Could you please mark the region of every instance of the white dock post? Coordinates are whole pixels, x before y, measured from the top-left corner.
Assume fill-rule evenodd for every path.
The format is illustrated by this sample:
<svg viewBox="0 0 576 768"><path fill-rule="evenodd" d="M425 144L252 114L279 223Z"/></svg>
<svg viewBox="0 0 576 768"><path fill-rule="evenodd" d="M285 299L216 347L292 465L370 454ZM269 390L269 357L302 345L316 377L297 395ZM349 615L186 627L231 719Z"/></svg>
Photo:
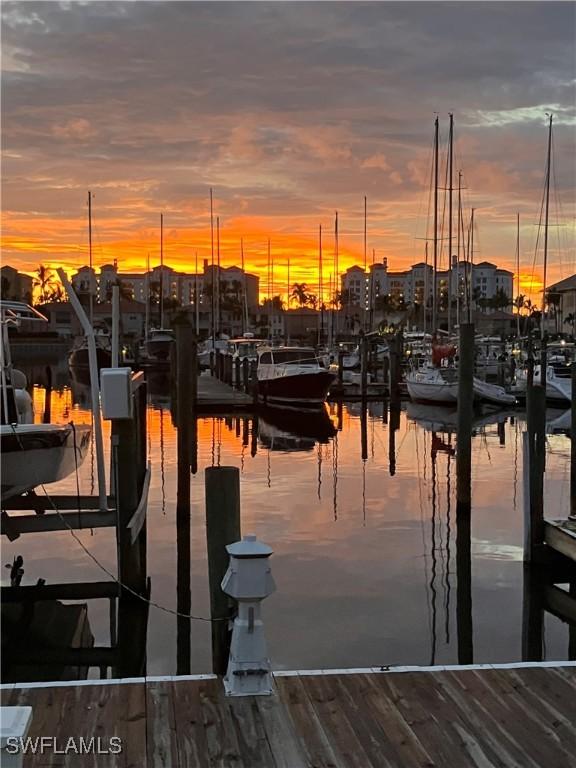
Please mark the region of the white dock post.
<svg viewBox="0 0 576 768"><path fill-rule="evenodd" d="M22 768L24 755L23 749L32 718L32 706L1 706L0 711L0 763L3 768Z"/></svg>
<svg viewBox="0 0 576 768"><path fill-rule="evenodd" d="M234 622L228 666L224 682L226 694L231 696L268 695L272 693L271 663L268 657L263 625L261 618L261 601L275 591L275 584L272 576L268 559L273 552L269 546L259 541L254 534L248 534L240 541L227 546L227 550L230 555L230 564L222 582L222 591L238 600L238 614Z"/></svg>

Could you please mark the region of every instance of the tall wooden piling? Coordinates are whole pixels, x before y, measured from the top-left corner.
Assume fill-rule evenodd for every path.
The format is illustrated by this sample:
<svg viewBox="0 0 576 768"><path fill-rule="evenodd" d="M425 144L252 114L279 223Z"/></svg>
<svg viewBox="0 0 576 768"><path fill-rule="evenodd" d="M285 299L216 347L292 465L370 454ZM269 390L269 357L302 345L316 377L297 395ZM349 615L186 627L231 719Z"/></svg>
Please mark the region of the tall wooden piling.
<svg viewBox="0 0 576 768"><path fill-rule="evenodd" d="M471 551L471 520L470 507L458 504L457 509L456 554L457 589L456 602L457 641L458 664L472 664L474 660L473 637Z"/></svg>
<svg viewBox="0 0 576 768"><path fill-rule="evenodd" d="M343 383L343 375L344 367L343 363L344 359L344 350L340 349L338 351L338 384L341 386Z"/></svg>
<svg viewBox="0 0 576 768"><path fill-rule="evenodd" d="M361 396L363 400L367 397L368 367L368 343L366 338L361 331L360 342L361 372Z"/></svg>
<svg viewBox="0 0 576 768"><path fill-rule="evenodd" d="M547 575L543 568L532 564L524 563L523 586L522 631L522 661L528 662L543 661L544 612L544 592L547 581Z"/></svg>
<svg viewBox="0 0 576 768"><path fill-rule="evenodd" d="M576 383L576 361L571 364L571 381L572 389L571 412L571 452L570 475L570 518L576 521L576 399L575 395Z"/></svg>
<svg viewBox="0 0 576 768"><path fill-rule="evenodd" d="M248 358L244 358L242 361L242 374L243 388L245 393L249 395L250 387L250 362Z"/></svg>
<svg viewBox="0 0 576 768"><path fill-rule="evenodd" d="M225 546L241 539L240 522L240 478L238 468L229 466L205 468L206 524L212 635L213 672L222 676L226 672L230 645L230 632L226 618L232 616L233 608L229 598L221 589L221 583L229 564L229 558Z"/></svg>
<svg viewBox="0 0 576 768"><path fill-rule="evenodd" d="M544 480L545 458L545 440L546 396L545 387L535 385L531 388L527 402L527 430L524 434L524 517L525 527L524 550L524 561L529 562L541 562L543 557L544 537Z"/></svg>
<svg viewBox="0 0 576 768"><path fill-rule="evenodd" d="M52 369L49 365L45 367L46 377L46 381L45 396L43 418L43 423L48 424L51 422L51 406L52 384Z"/></svg>
<svg viewBox="0 0 576 768"><path fill-rule="evenodd" d="M192 326L181 321L176 327L177 391L178 410L177 415L177 492L176 515L177 565L177 610L181 615L177 617L177 674L190 674L191 652L190 636L191 630L191 619L187 618L191 610L191 590L190 586L191 554L190 532L191 524L190 505L191 501L190 478L192 438L192 424L194 420L194 393L197 374L195 355L190 353L195 344Z"/></svg>
<svg viewBox="0 0 576 768"><path fill-rule="evenodd" d="M471 443L473 412L474 343L474 323L460 324L459 335L458 394L457 423L457 502L458 506L470 510L471 502Z"/></svg>
<svg viewBox="0 0 576 768"><path fill-rule="evenodd" d="M389 345L389 354L390 358L389 367L389 392L391 408L400 408L400 384L402 376L401 361L403 342L403 338L401 332L397 332L390 340Z"/></svg>

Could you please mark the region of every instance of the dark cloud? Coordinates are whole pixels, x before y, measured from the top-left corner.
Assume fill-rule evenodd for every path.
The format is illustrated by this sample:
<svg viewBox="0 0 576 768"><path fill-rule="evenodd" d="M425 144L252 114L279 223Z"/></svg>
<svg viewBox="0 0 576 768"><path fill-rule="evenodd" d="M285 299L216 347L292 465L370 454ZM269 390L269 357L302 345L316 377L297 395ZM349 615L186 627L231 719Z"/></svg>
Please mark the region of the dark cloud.
<svg viewBox="0 0 576 768"><path fill-rule="evenodd" d="M5 210L25 214L29 208L50 213L63 210L80 189L99 187L113 214L139 200L143 210L165 206L185 211L189 194L197 201L211 184L217 187L227 216L255 215L278 217L283 199L294 218L347 206L356 209L363 194L370 194L387 218L397 211L397 231L405 232L409 215L405 203L418 203L427 174L434 113L440 112L445 139L448 111L454 111L460 156L473 191L494 210L500 204L535 211L545 138L545 109L557 112L558 185L573 202L574 174L568 159L574 151L575 5L563 2L253 3L141 2L7 3L3 5L2 127L6 154L3 185ZM473 187L475 168L483 189Z"/></svg>

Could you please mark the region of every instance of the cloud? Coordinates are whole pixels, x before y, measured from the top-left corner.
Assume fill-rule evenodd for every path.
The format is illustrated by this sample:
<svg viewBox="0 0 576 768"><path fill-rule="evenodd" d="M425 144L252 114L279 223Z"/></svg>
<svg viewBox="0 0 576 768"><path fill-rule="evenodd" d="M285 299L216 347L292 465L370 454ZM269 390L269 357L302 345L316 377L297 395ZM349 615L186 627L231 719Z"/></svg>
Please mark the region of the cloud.
<svg viewBox="0 0 576 768"><path fill-rule="evenodd" d="M82 244L86 189L96 191L100 238L110 249L121 248L143 264L158 212L163 209L177 227L206 248L208 188L215 187L221 218L247 237L256 220L254 261L262 262L266 236L291 234L295 249L313 241L320 221L328 228L335 208L343 215L342 247L350 261L362 252L362 199L369 196L369 244L399 267L420 256L422 243L414 238L426 228L434 115L440 115L442 170L445 166L448 112L455 113L456 168L465 171L465 207L476 204L481 210L483 256L496 260L508 253L516 209L526 221L537 218L546 141L545 110L555 112L556 182L569 217L574 198L574 86L576 74L573 34L576 13L573 4L560 2L310 3L113 2L73 3L10 2L3 5L2 65L4 162L2 186L6 236L10 238L4 257L18 261L53 252L59 244L70 253ZM34 251L18 247L26 240L27 224ZM46 226L49 220L67 224L61 229ZM563 264L570 264L568 241Z"/></svg>

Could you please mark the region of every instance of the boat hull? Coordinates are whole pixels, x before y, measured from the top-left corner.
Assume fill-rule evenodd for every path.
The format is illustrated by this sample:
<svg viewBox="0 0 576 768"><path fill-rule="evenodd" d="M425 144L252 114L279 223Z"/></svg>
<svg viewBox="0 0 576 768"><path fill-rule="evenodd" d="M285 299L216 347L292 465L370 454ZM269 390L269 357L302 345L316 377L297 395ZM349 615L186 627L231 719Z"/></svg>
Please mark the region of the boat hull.
<svg viewBox="0 0 576 768"><path fill-rule="evenodd" d="M71 350L68 359L69 366L75 368L89 368L89 355L87 346ZM97 357L98 369L111 367L112 360L111 355L111 351L97 346L96 351Z"/></svg>
<svg viewBox="0 0 576 768"><path fill-rule="evenodd" d="M52 483L64 478L73 472L83 461L89 446L91 429L89 425L56 425L32 424L30 425L2 425L0 429L1 465L2 485L1 489L2 499L21 494L39 485Z"/></svg>
<svg viewBox="0 0 576 768"><path fill-rule="evenodd" d="M453 405L457 402L458 391L458 387L457 383L444 381L439 374L432 374L415 372L409 374L406 378L406 383L409 396L414 402L438 404Z"/></svg>
<svg viewBox="0 0 576 768"><path fill-rule="evenodd" d="M335 379L335 375L328 371L316 371L309 373L302 373L258 380L258 397L264 403L288 407L305 408L321 408L326 399L330 388Z"/></svg>

